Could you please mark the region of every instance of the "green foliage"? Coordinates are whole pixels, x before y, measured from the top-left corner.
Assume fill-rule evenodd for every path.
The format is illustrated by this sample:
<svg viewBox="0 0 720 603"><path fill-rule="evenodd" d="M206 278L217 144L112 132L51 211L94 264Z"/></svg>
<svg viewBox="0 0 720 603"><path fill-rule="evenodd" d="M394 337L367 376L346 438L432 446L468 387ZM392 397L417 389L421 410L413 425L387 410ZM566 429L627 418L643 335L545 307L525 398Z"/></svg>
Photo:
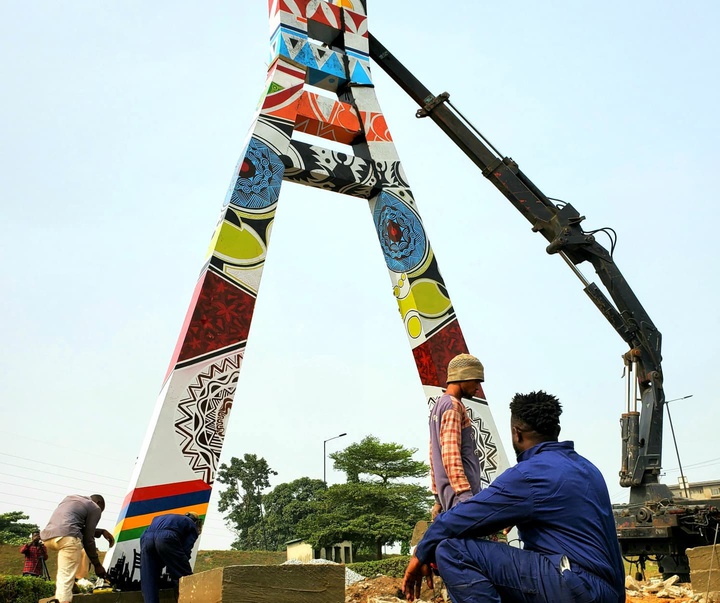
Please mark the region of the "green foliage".
<svg viewBox="0 0 720 603"><path fill-rule="evenodd" d="M264 529L268 550L284 550L287 541L302 537L298 530L298 524L315 511L317 502L326 489L325 483L321 480L304 477L288 483L280 484L269 493L263 496L262 500L265 513ZM258 530L261 526L255 526L252 530Z"/></svg>
<svg viewBox="0 0 720 603"><path fill-rule="evenodd" d="M382 545L409 541L416 522L428 518L433 499L429 491L422 486L411 484L384 484L373 482L360 482L333 485L316 504L316 511L299 522L298 532L315 547L326 547L346 539L352 541L356 547L375 550L375 559L382 558Z"/></svg>
<svg viewBox="0 0 720 603"><path fill-rule="evenodd" d="M262 500L262 491L270 486L269 476L278 474L270 468L266 460L253 454L245 454L242 460L235 457L231 458L230 467L223 463L218 471L217 480L229 487L220 494L218 507L221 512L229 511L224 518L234 526L237 536L236 541L232 543L232 548L240 550L267 549L267 539L265 531L261 504Z"/></svg>
<svg viewBox="0 0 720 603"><path fill-rule="evenodd" d="M36 603L39 599L53 596L55 589L55 583L38 578L33 577L11 576L0 576L0 603Z"/></svg>
<svg viewBox="0 0 720 603"><path fill-rule="evenodd" d="M0 514L0 543L16 545L20 546L30 541L30 533L39 529L36 524L22 522L30 517L21 511L14 511Z"/></svg>
<svg viewBox="0 0 720 603"><path fill-rule="evenodd" d="M386 559L349 564L347 567L363 576L370 578L380 574L391 577L402 578L410 560L410 556L394 556Z"/></svg>
<svg viewBox="0 0 720 603"><path fill-rule="evenodd" d="M343 450L329 455L333 459L335 468L346 473L348 482L357 483L363 474L379 478L384 485L395 479L425 477L429 471L429 467L426 463L413 460L412 456L417 452L417 448L409 449L395 443L382 443L375 436L367 436L359 443L350 445Z"/></svg>

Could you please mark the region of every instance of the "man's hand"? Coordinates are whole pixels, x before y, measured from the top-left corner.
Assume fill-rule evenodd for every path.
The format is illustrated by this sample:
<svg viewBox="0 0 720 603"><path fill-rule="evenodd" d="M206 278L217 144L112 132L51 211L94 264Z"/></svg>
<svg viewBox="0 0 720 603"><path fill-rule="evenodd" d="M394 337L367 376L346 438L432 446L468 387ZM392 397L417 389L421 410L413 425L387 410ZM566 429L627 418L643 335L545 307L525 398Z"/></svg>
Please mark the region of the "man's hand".
<svg viewBox="0 0 720 603"><path fill-rule="evenodd" d="M407 600L411 602L419 598L422 584L423 577L426 577L426 583L428 588L432 589L433 585L432 570L428 564L422 564L414 555L409 563L404 576L402 586L402 590Z"/></svg>
<svg viewBox="0 0 720 603"><path fill-rule="evenodd" d="M98 562L93 564L95 573L99 578L105 578L107 577L107 573L103 565L98 561Z"/></svg>
<svg viewBox="0 0 720 603"><path fill-rule="evenodd" d="M431 520L433 520L434 521L437 516L442 510L442 508L440 504L436 502L433 506L431 512Z"/></svg>
<svg viewBox="0 0 720 603"><path fill-rule="evenodd" d="M102 537L104 537L107 541L110 547L114 546L115 542L114 536L108 531L103 529L102 532Z"/></svg>

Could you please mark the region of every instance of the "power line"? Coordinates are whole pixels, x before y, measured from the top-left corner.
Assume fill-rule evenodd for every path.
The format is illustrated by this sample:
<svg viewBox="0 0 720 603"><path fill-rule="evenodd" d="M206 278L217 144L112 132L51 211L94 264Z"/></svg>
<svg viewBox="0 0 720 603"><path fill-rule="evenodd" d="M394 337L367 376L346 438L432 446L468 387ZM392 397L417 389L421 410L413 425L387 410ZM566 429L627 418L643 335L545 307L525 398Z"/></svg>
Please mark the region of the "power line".
<svg viewBox="0 0 720 603"><path fill-rule="evenodd" d="M108 479L122 483L127 483L126 481L118 478L113 478L106 475L98 474L73 468L49 463L16 455L0 452L0 455L40 464L44 466L54 467L98 477ZM23 467L24 466L14 465L15 466L31 470L41 471L41 470Z"/></svg>
<svg viewBox="0 0 720 603"><path fill-rule="evenodd" d="M4 462L3 465L23 469L23 470L46 474L69 479L97 484L99 483L96 479L89 479L77 477L70 475L60 475L56 472L42 470L11 463ZM123 490L123 487L113 484L100 483L100 485L111 488L115 488ZM95 475L98 477L105 477L100 475L87 472L81 472L91 475ZM18 477L23 478L23 476L19 476L13 475L13 477ZM71 471L69 468L64 468Z"/></svg>
<svg viewBox="0 0 720 603"><path fill-rule="evenodd" d="M47 441L22 435L4 430L0 430L0 434L4 434L9 436L18 438L24 441L29 441L36 442L43 445L45 448L49 448ZM87 454L87 450L83 450L67 446L60 445L54 442L51 447L55 448L59 448L82 454ZM100 455L94 453L94 456L107 459L116 462L127 462L127 459L122 459Z"/></svg>
<svg viewBox="0 0 720 603"><path fill-rule="evenodd" d="M25 485L26 484L19 484L12 482L4 481L0 481L0 485L1 484L18 487L24 489L37 490L48 493L61 494L59 495L67 496L67 488L65 491L51 490L43 487L43 488ZM116 500L120 505L124 499L120 496L114 495L102 495L107 500ZM60 486L63 484L54 484L54 483L50 485L56 485ZM0 475L9 475L2 473L0 472ZM13 477L19 477L17 476L10 476Z"/></svg>

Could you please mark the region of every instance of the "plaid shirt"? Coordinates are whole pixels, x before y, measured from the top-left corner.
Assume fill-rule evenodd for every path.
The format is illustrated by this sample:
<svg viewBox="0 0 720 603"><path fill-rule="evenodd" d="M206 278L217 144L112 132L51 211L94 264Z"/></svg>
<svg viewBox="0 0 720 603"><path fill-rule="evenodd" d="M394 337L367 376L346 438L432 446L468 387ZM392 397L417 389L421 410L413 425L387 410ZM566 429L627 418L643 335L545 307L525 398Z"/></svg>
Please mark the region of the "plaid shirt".
<svg viewBox="0 0 720 603"><path fill-rule="evenodd" d="M470 483L463 464L462 449L462 431L471 427L471 423L464 405L461 401L456 398L452 397L452 406L442 413L439 431L439 440L442 464L452 490L457 494L466 493L470 495L479 489L479 484L475 484L475 489ZM430 458L431 462L431 490L437 496L438 490L435 481L435 475L431 440Z"/></svg>
<svg viewBox="0 0 720 603"><path fill-rule="evenodd" d="M48 560L48 554L44 544L36 544L30 543L24 545L20 550L21 553L25 555L25 561L23 569L23 574L28 573L38 576L43 576L42 560Z"/></svg>

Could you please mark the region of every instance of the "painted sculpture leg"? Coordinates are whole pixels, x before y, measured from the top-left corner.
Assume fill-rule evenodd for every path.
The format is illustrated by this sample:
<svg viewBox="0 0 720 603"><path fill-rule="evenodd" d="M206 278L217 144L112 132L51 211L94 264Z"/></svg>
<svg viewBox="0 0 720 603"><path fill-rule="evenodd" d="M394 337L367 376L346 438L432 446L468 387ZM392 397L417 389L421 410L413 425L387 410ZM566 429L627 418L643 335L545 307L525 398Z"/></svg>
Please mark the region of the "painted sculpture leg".
<svg viewBox="0 0 720 603"><path fill-rule="evenodd" d="M363 199L368 203L428 405L442 393L449 359L468 349L387 125L376 98L370 70L366 3L360 0L269 0L271 60L264 92L234 174L133 475L115 530L117 544L106 556L108 570L119 585L133 580L139 557L139 538L154 516L165 513L206 513L250 328L282 182L295 182ZM489 409L482 398L469 404L486 482L508 465ZM314 138L318 144L302 142L292 137L299 132ZM325 146L339 143L349 146L353 152L335 151Z"/></svg>

